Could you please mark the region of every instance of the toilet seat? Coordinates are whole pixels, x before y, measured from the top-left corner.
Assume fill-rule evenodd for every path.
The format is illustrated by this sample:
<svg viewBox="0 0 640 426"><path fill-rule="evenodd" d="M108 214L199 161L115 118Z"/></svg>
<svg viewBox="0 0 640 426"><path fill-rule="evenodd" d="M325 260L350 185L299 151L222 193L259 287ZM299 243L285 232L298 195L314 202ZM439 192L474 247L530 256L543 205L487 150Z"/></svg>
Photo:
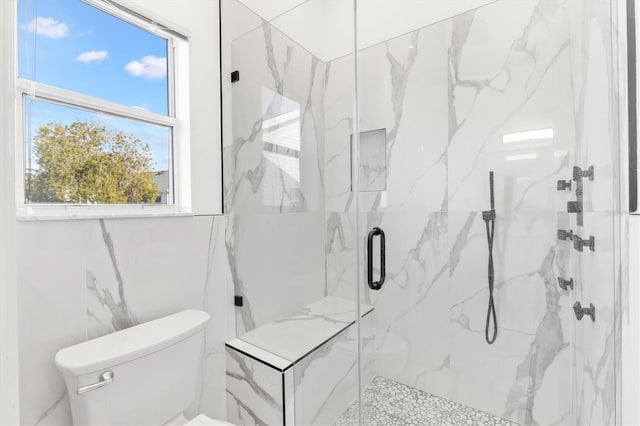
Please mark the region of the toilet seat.
<svg viewBox="0 0 640 426"><path fill-rule="evenodd" d="M202 414L200 414L189 421L184 425L197 426L232 426L232 424L219 420L212 419Z"/></svg>

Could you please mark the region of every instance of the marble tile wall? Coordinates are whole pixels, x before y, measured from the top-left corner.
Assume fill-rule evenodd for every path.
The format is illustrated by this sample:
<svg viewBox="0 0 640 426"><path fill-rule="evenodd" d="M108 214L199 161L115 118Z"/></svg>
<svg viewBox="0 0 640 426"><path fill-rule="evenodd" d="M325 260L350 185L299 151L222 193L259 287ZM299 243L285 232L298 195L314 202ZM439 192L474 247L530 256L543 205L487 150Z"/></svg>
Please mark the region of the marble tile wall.
<svg viewBox="0 0 640 426"><path fill-rule="evenodd" d="M63 381L53 363L53 357L60 348L186 308L204 309L213 315L207 331L198 401L188 412L201 412L217 418L224 418L225 360L224 342L238 333L277 318L326 295L324 250L326 233L324 206L323 117L324 64L264 22L260 27L238 38L232 48L232 64L241 71L241 81L230 88L234 92L225 98L233 107L232 134L224 139L225 216L185 218L97 220L20 223L20 299L21 404L23 424L70 424L70 412ZM243 308L230 307L233 294L245 296Z"/></svg>
<svg viewBox="0 0 640 426"><path fill-rule="evenodd" d="M237 425L266 425L295 424L291 418L295 408L291 407L293 388L292 383L293 373L291 368L282 371L239 352L232 348L226 347L226 381L227 385L226 394L228 420Z"/></svg>
<svg viewBox="0 0 640 426"><path fill-rule="evenodd" d="M237 424L265 424L326 425L333 424L357 398L358 379L357 356L357 330L354 323L352 302L329 297L317 302L284 319L263 325L227 343L227 409L229 420ZM364 356L362 365L364 381L369 382L373 377L375 364L371 358ZM374 329L370 326L363 330L362 339L367 344L375 341L375 337L368 331ZM371 307L362 306L369 313L362 319L368 325L375 313L370 311Z"/></svg>
<svg viewBox="0 0 640 426"><path fill-rule="evenodd" d="M574 269L582 284L576 291L576 299L586 305L593 303L596 307L596 322L585 319L575 325L575 360L573 373L576 379L574 403L577 424L613 424L616 420L616 381L621 371L616 371L616 351L620 351L620 342L615 331L615 320L621 313L616 306L616 292L621 289L614 287L612 280L616 278L615 284L620 287L628 285L622 281L624 274L620 267L620 249L624 243L618 240L624 233L614 227L614 220L620 221L619 217L621 198L620 190L621 168L619 162L620 121L618 84L617 51L612 47L616 36L615 7L624 7L624 2L593 1L575 5L570 24L575 47L572 52L575 122L577 136L576 159L585 166L592 165L599 171L593 182L585 182L585 207L584 226L580 230L585 236L594 235L596 239L596 252L586 251L577 256Z"/></svg>
<svg viewBox="0 0 640 426"><path fill-rule="evenodd" d="M570 178L575 136L573 121L568 15L570 11L568 2L499 2L452 20L449 53L450 101L454 118L450 118L448 159L449 167L450 310L452 339L451 368L452 399L523 424L553 424L571 421L570 398L572 385L571 366L571 295L558 287L557 280L572 262L567 244L557 241L556 231L569 223L564 212L569 195L556 191L556 180ZM483 340L488 298L486 272L487 241L481 215L489 206L488 171L495 172L496 225L494 250L498 339L491 347ZM553 138L505 144L504 136L537 129L553 129ZM479 48L490 40L490 48ZM491 394L481 391L492 388Z"/></svg>
<svg viewBox="0 0 640 426"><path fill-rule="evenodd" d="M193 218L128 219L69 221L23 222L18 223L19 246L18 255L19 277L21 420L23 425L71 425L70 409L63 379L53 363L56 352L64 347L185 309L201 309L210 313L211 319L207 329L198 402L189 411L205 413L218 418L225 417L224 395L224 342L234 333L233 314L228 308L231 300L230 274L224 244L225 220L223 216L202 216Z"/></svg>
<svg viewBox="0 0 640 426"><path fill-rule="evenodd" d="M224 43L231 69L240 71L240 81L224 86L232 116L225 137L225 203L228 216L226 244L232 273L235 294L243 296L244 306L236 310L239 335L260 325L277 319L326 295L324 250L326 234L324 207L324 106L324 64L267 22L256 28Z"/></svg>
<svg viewBox="0 0 640 426"><path fill-rule="evenodd" d="M358 379L357 358L357 335L355 326L351 326L302 359L293 366L293 380L295 415L295 425L325 425L334 424L337 420L348 408L351 402L357 398ZM374 366L371 360L364 359L362 365L363 379L366 383L372 379Z"/></svg>
<svg viewBox="0 0 640 426"><path fill-rule="evenodd" d="M363 302L376 305L377 374L524 424L567 424L587 417L610 425L613 384L613 232L616 135L611 133L616 123L615 96L596 82L611 77L613 60L604 47L611 42L607 2L550 1L502 1L360 51L360 130L387 129L387 191L360 193L362 229L355 231L350 175L349 76L352 58L346 57L327 63L325 103L325 150L327 229L327 284L329 292L344 297L352 291L355 273L354 240L376 225L387 233L387 285L379 292L364 291ZM556 240L556 229L576 229L575 215L566 214L566 203L576 198L574 192L556 192L556 180L571 178L573 164L585 167L594 163L602 178L585 187L585 209L603 213L598 233L604 242L602 252L578 254L569 243ZM489 208L488 171L495 171L496 222L495 259L498 340L491 347L483 341L487 302L487 243L481 211ZM601 302L606 313L595 329L589 324L576 322L571 307L583 290L565 292L557 286L557 277L585 281L578 284L591 290L593 275L584 279L586 266L601 269L599 294L585 293ZM537 129L552 129L553 137L508 144L502 137ZM585 216L585 226L578 232L590 234L597 220ZM575 394L585 392L580 402L590 407L575 407ZM402 349L390 357L390 347Z"/></svg>
<svg viewBox="0 0 640 426"><path fill-rule="evenodd" d="M360 130L386 129L386 190L360 193L362 229L355 230L355 210L350 178L350 136L352 132L352 56L324 64L266 23L233 41L230 53L233 67L241 71L241 81L227 87L233 119L224 139L226 216L137 220L85 220L19 224L21 401L23 424L70 424L70 413L62 379L52 362L59 348L186 308L204 309L213 315L207 333L199 404L190 410L224 418L224 340L238 334L278 318L328 294L353 299L356 279L356 239L375 225L387 231L387 285L379 292L363 291L363 302L376 304L375 314L366 318L363 356L374 373L515 421L528 424L611 424L614 414L614 287L611 281L616 247L611 225L616 181L616 119L608 1L502 1L369 48L360 53ZM496 303L499 326L497 342L490 347L484 341L487 295L485 231L480 212L488 207L488 170L496 171ZM570 178L572 165L596 165L597 180L585 187L585 226L576 228L575 217L563 210L573 193L555 191L555 180ZM300 365L296 390L302 402L310 393L311 382L339 352L336 346ZM559 227L597 235L598 251L578 253L555 236ZM295 414L315 422L331 417L337 406L331 398L297 405ZM502 142L503 135L552 127L554 138L509 145ZM571 307L575 301L598 301L598 322L576 322ZM335 392L350 395L353 364L344 361L345 381ZM572 275L578 283L575 292L560 291L555 279ZM242 309L229 309L232 294L245 296Z"/></svg>

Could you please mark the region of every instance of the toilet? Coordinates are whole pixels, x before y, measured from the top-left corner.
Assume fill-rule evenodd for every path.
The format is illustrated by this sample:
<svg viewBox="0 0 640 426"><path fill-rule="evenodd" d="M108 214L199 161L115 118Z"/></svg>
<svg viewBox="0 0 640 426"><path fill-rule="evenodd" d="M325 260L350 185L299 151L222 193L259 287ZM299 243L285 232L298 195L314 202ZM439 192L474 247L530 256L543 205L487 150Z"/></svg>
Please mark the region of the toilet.
<svg viewBox="0 0 640 426"><path fill-rule="evenodd" d="M195 400L201 354L204 341L204 330L209 318L209 314L196 310L188 310L139 325L60 350L55 357L56 366L63 374L69 396L74 425L230 425L230 423L212 419L201 414L190 420L185 417L184 412Z"/></svg>

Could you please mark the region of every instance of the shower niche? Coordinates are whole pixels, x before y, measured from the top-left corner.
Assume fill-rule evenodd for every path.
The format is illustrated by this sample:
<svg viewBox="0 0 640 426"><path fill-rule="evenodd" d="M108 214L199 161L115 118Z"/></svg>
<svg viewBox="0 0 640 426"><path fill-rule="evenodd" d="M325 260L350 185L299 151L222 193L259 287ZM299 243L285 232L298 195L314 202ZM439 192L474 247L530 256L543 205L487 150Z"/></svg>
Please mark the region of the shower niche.
<svg viewBox="0 0 640 426"><path fill-rule="evenodd" d="M359 184L361 192L366 192L387 191L387 130L383 128L369 131L361 132L359 139ZM351 137L353 148L353 134Z"/></svg>

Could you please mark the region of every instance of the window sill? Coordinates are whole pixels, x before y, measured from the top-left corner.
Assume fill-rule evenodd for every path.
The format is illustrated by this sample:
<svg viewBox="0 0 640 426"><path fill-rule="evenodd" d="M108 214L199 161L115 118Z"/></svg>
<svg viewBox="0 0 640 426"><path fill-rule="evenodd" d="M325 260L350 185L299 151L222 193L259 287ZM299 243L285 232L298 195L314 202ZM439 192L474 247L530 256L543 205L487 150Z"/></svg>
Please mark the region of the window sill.
<svg viewBox="0 0 640 426"><path fill-rule="evenodd" d="M49 221L54 220L119 219L148 218L181 217L193 217L194 213L181 211L175 207L164 207L144 206L138 207L124 206L120 207L96 206L21 206L17 209L16 216L17 221Z"/></svg>

